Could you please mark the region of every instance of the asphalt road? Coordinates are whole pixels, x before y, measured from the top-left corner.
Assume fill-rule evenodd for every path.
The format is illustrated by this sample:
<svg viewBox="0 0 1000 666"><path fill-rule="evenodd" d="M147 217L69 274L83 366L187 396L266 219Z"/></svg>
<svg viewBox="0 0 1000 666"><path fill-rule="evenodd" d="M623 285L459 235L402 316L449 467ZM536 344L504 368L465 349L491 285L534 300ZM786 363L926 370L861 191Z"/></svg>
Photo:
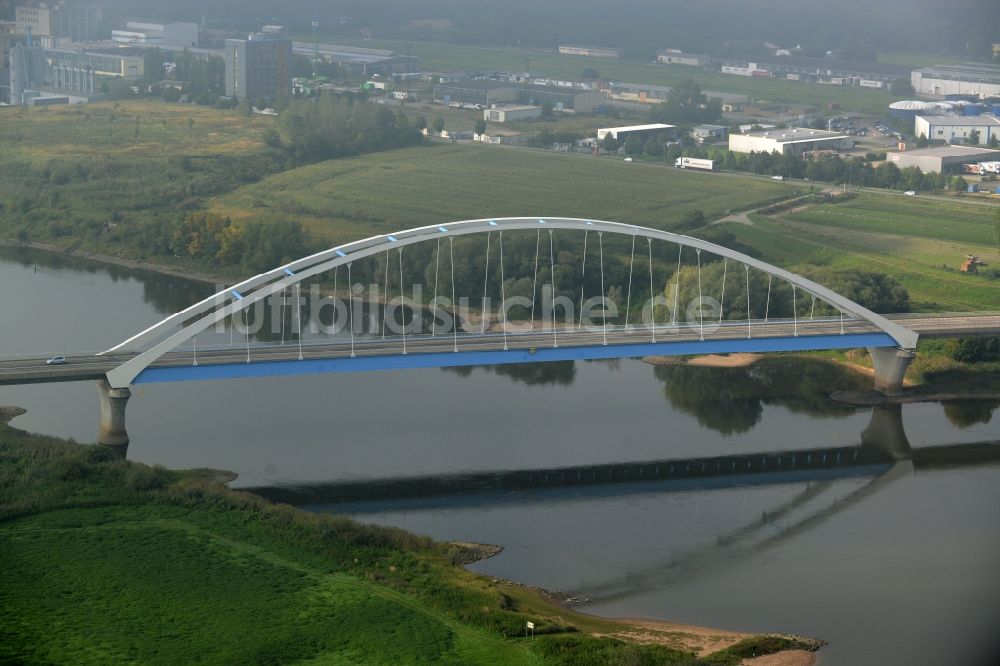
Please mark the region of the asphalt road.
<svg viewBox="0 0 1000 666"><path fill-rule="evenodd" d="M47 365L44 358L23 358L0 361L0 384L42 383L99 379L108 371L133 357L127 353L104 356L86 355L68 356L66 365ZM526 349L552 346L555 339L560 347L603 345L606 339L608 345L652 342L652 330L644 327L609 327L606 332L598 327L588 330L556 329L555 334L549 329L508 334L506 344L509 349ZM1000 314L976 315L892 315L888 317L910 328L926 338L967 337L981 335L1000 335ZM333 342L305 341L301 351L303 359L348 358L352 352L350 338L339 338ZM393 355L403 352L404 339L400 337L387 338L359 337L355 339L354 352L357 356ZM299 359L299 345L293 342L281 345L263 343L250 345L250 361L285 361ZM441 334L436 336L406 336L406 353L452 352L456 344L453 335ZM491 331L486 334L459 334L457 344L460 351L492 351L504 349L505 341L502 332ZM237 347L199 349L197 356L200 365L247 363L247 347ZM796 324L790 320L752 323L751 334L754 338L787 337L796 334ZM656 331L656 342L674 342L700 340L699 325L672 328L661 324ZM798 336L840 334L841 322L837 319L798 321L797 328ZM747 335L746 323L728 322L716 329L706 323L704 340L744 339ZM151 367L175 367L193 364L194 356L192 349L167 353ZM879 332L877 328L864 321L844 321L845 333Z"/></svg>

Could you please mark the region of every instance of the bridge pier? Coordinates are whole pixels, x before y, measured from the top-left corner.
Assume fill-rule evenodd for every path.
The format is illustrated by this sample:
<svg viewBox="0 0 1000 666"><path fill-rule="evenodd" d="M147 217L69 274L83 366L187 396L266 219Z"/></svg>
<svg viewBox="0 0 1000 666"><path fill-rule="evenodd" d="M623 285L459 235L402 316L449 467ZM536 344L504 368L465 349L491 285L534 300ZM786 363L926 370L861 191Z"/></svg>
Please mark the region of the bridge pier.
<svg viewBox="0 0 1000 666"><path fill-rule="evenodd" d="M896 395L902 392L903 380L906 370L916 354L914 350L909 350L896 348L868 347L873 362L875 373L875 389L888 395Z"/></svg>
<svg viewBox="0 0 1000 666"><path fill-rule="evenodd" d="M129 440L125 422L126 406L131 393L129 388L112 388L106 378L96 380L100 401L100 429L97 442L114 450L124 458L128 448Z"/></svg>

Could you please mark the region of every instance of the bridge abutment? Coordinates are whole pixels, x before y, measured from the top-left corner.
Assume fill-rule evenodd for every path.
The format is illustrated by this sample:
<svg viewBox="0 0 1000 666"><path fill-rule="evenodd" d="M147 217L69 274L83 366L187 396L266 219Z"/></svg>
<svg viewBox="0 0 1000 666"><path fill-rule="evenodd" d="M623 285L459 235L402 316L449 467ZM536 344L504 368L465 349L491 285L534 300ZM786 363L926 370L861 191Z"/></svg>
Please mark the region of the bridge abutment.
<svg viewBox="0 0 1000 666"><path fill-rule="evenodd" d="M896 348L868 347L873 362L875 373L875 389L888 395L895 395L902 392L904 375L910 363L916 355L915 351Z"/></svg>
<svg viewBox="0 0 1000 666"><path fill-rule="evenodd" d="M100 401L100 429L98 437L98 443L116 450L123 458L127 450L129 442L125 419L127 402L131 395L130 388L112 388L106 378L96 380Z"/></svg>

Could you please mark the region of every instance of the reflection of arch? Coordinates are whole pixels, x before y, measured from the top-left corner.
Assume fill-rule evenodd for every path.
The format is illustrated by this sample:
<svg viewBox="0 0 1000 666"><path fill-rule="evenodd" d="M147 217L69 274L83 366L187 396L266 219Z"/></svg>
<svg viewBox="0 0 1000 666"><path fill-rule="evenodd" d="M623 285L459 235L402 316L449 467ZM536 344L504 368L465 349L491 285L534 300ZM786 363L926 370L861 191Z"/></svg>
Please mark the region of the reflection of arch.
<svg viewBox="0 0 1000 666"><path fill-rule="evenodd" d="M587 230L642 237L674 243L734 260L786 281L846 314L869 322L888 335L903 349L916 348L917 334L810 280L738 252L692 237L622 223L571 218L501 218L463 221L417 228L348 243L292 262L253 277L205 299L169 317L105 352L143 350L137 356L107 373L112 387L126 387L150 364L212 325L246 309L255 303L302 281L358 260L376 255L392 247L399 248L427 240L504 230Z"/></svg>

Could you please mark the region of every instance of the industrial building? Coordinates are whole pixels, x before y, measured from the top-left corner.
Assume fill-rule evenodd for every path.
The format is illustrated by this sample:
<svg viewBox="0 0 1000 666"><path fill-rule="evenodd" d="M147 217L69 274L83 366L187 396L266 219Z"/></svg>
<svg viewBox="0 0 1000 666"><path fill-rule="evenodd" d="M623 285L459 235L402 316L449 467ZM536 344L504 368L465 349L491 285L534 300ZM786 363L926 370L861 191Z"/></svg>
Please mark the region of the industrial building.
<svg viewBox="0 0 1000 666"><path fill-rule="evenodd" d="M605 104L606 100L603 94L598 91L554 86L528 85L518 87L518 102L522 104L540 106L549 105L555 110L564 112L585 113L593 113L595 109Z"/></svg>
<svg viewBox="0 0 1000 666"><path fill-rule="evenodd" d="M58 46L65 42L87 42L99 40L106 35L103 13L99 7L88 3L60 1L56 2L30 2L15 7L15 32L19 34L31 33L41 46L50 47Z"/></svg>
<svg viewBox="0 0 1000 666"><path fill-rule="evenodd" d="M701 143L716 141L723 141L727 139L728 135L728 127L719 125L703 124L692 128L692 137Z"/></svg>
<svg viewBox="0 0 1000 666"><path fill-rule="evenodd" d="M134 80L143 76L145 60L141 51L127 48L82 50L45 48L40 46L26 46L19 42L10 52L10 104L15 105L25 104L30 92L41 88L87 96L101 92L102 79L115 79Z"/></svg>
<svg viewBox="0 0 1000 666"><path fill-rule="evenodd" d="M974 95L978 97L1000 97L1000 65L970 64L957 65L937 65L911 71L911 83L917 94L940 96L953 95Z"/></svg>
<svg viewBox="0 0 1000 666"><path fill-rule="evenodd" d="M991 115L967 116L932 116L916 115L915 120L915 135L924 137L931 141L942 140L951 143L966 143L974 131L979 133L978 145L987 145L994 136L1000 141L1000 119Z"/></svg>
<svg viewBox="0 0 1000 666"><path fill-rule="evenodd" d="M900 168L917 167L924 173L935 172L940 173L960 171L963 164L967 164L1000 160L1000 151L967 146L940 146L890 153L886 159Z"/></svg>
<svg viewBox="0 0 1000 666"><path fill-rule="evenodd" d="M171 47L176 48L197 47L199 39L199 28L197 23L189 22L161 22L134 20L128 20L124 29L112 30L112 41L122 44L137 45L156 47Z"/></svg>
<svg viewBox="0 0 1000 666"><path fill-rule="evenodd" d="M437 84L433 86L433 101L442 104L454 104L485 108L499 103L516 103L518 99L518 85L512 82L487 80L471 80L445 84Z"/></svg>
<svg viewBox="0 0 1000 666"><path fill-rule="evenodd" d="M254 34L245 39L226 39L224 51L226 96L240 99L263 100L273 100L291 93L291 73L292 41L286 37L264 34Z"/></svg>
<svg viewBox="0 0 1000 666"><path fill-rule="evenodd" d="M560 54L607 58L620 58L623 53L622 49L603 47L575 45L561 45L557 48Z"/></svg>
<svg viewBox="0 0 1000 666"><path fill-rule="evenodd" d="M793 56L789 57L771 58L765 61L723 60L720 69L722 73L758 78L773 78L839 85L847 85L876 88L886 88L894 80L908 77L910 70L900 66L872 63L859 63L833 60L826 58Z"/></svg>
<svg viewBox="0 0 1000 666"><path fill-rule="evenodd" d="M729 135L729 151L743 153L760 152L788 154L797 154L817 150L848 150L853 148L853 140L850 136L836 132L803 128L788 128Z"/></svg>
<svg viewBox="0 0 1000 666"><path fill-rule="evenodd" d="M609 82L601 88L601 92L609 99L614 101L641 104L652 104L665 102L672 92L672 88L668 87L649 84L644 84L617 82Z"/></svg>
<svg viewBox="0 0 1000 666"><path fill-rule="evenodd" d="M657 62L663 64L672 64L696 67L708 67L715 64L716 60L710 56L698 54L685 53L677 49L668 49L657 52Z"/></svg>
<svg viewBox="0 0 1000 666"><path fill-rule="evenodd" d="M367 76L381 76L389 78L396 76L419 75L421 71L421 62L418 57L401 55L389 50L344 46L333 44L294 41L292 47L293 53L311 57L315 55L326 62L336 64L352 75Z"/></svg>
<svg viewBox="0 0 1000 666"><path fill-rule="evenodd" d="M541 115L541 108L537 106L523 105L511 105L507 106L500 106L484 110L484 120L501 123L538 119Z"/></svg>
<svg viewBox="0 0 1000 666"><path fill-rule="evenodd" d="M609 135L619 142L623 142L628 138L634 136L648 136L656 134L665 134L671 138L676 137L676 126L660 123L642 125L604 128L597 129L597 140L602 141Z"/></svg>

